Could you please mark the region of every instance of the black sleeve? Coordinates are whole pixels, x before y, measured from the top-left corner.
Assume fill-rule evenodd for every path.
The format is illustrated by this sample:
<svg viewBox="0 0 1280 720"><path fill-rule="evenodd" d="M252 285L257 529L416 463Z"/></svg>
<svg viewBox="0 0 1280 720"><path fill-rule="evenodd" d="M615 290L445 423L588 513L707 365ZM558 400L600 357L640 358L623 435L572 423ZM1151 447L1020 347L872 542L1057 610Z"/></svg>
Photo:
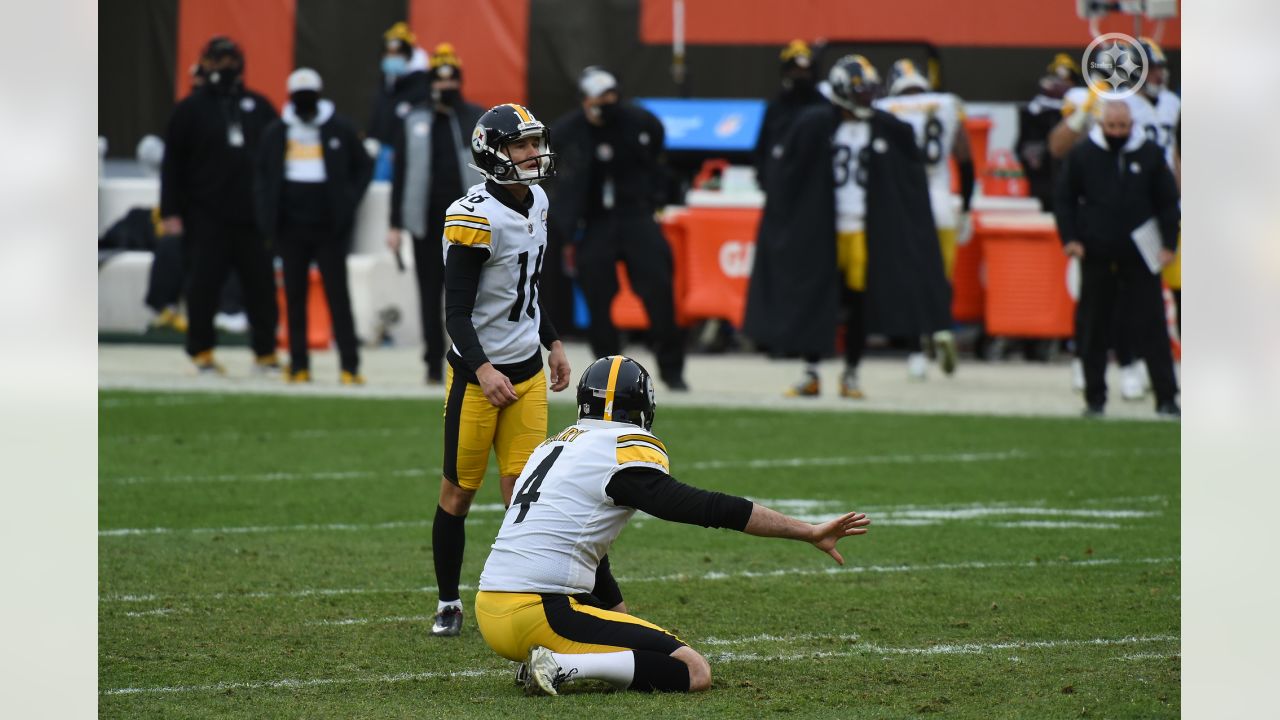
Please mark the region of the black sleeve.
<svg viewBox="0 0 1280 720"><path fill-rule="evenodd" d="M620 588L612 574L609 558L607 554L601 558L596 573L595 585L591 593L600 602L604 609L612 609L624 601Z"/></svg>
<svg viewBox="0 0 1280 720"><path fill-rule="evenodd" d="M1056 182L1054 190L1054 199L1055 217L1061 242L1065 244L1072 241L1079 241L1075 219L1077 200L1073 187L1074 183L1073 177L1077 172L1078 155L1074 152L1069 152L1062 163Z"/></svg>
<svg viewBox="0 0 1280 720"><path fill-rule="evenodd" d="M189 147L186 113L187 105L179 102L170 118L165 137L165 145L161 168L160 212L162 217L181 215L185 209L186 201L183 192L185 162Z"/></svg>
<svg viewBox="0 0 1280 720"><path fill-rule="evenodd" d="M540 309L540 314L539 337L541 344L549 351L553 343L559 340L558 334L550 319L543 302L543 295L539 293L538 301Z"/></svg>
<svg viewBox="0 0 1280 720"><path fill-rule="evenodd" d="M344 122L344 129L348 146L352 151L350 172L354 181L357 203L363 196L371 182L374 169L374 162L364 147L354 126L348 122Z"/></svg>
<svg viewBox="0 0 1280 720"><path fill-rule="evenodd" d="M1164 151L1151 143L1152 162L1158 167L1153 179L1153 204L1163 247L1171 252L1177 249L1178 232L1180 221L1179 194L1174 176L1165 160Z"/></svg>
<svg viewBox="0 0 1280 720"><path fill-rule="evenodd" d="M481 270L488 257L488 249L456 245L450 245L445 262L444 277L446 316L446 328L464 361L473 372L489 361L481 345L472 322L472 313L479 284Z"/></svg>
<svg viewBox="0 0 1280 720"><path fill-rule="evenodd" d="M972 159L957 162L959 174L960 193L962 201L962 208L964 212L969 212L973 193L975 186L975 171Z"/></svg>
<svg viewBox="0 0 1280 720"><path fill-rule="evenodd" d="M727 528L742 531L749 521L753 508L753 502L740 497L705 490L681 483L668 474L652 468L634 467L622 469L615 474L606 487L606 492L617 505L632 507L664 520L711 527Z"/></svg>
<svg viewBox="0 0 1280 720"><path fill-rule="evenodd" d="M404 156L405 140L404 135L407 130L407 123L401 123L399 131L394 134L392 171L389 228L403 228L402 212L405 171L405 161Z"/></svg>

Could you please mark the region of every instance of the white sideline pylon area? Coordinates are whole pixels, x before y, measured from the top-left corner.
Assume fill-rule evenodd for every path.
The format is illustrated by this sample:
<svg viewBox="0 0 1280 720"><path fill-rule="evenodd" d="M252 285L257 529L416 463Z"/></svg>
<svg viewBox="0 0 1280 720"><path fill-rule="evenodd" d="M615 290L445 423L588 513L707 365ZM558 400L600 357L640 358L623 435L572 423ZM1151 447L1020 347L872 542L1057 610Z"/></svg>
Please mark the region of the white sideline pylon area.
<svg viewBox="0 0 1280 720"><path fill-rule="evenodd" d="M657 380L657 406L737 407L805 411L857 412L861 411L1008 416L1079 417L1085 406L1080 394L1072 390L1069 361L1051 363L962 361L955 375L947 378L934 363L925 382L908 379L905 357L865 358L858 374L867 398L854 401L837 396L843 360L829 359L821 364L822 396L814 398L785 398L784 390L799 379L802 368L800 361L772 360L758 354L688 355L685 375L690 392L672 392ZM100 344L98 348L98 388L103 389L403 398L443 401L444 387L424 384L425 369L419 347L361 348L361 371L368 383L360 387L340 387L336 351L312 351L310 361L313 383L289 386L279 377L253 374L251 352L247 347L226 347L216 350L217 361L228 369L224 377L197 376L181 345ZM1106 407L1107 419L1157 420L1151 395L1140 401L1123 401L1119 395L1120 372L1113 365L1108 371L1109 401ZM579 374L594 358L585 342L568 342L566 349L573 373L568 390L550 394L552 402L572 403ZM625 351L657 376L656 360L648 350L636 344Z"/></svg>

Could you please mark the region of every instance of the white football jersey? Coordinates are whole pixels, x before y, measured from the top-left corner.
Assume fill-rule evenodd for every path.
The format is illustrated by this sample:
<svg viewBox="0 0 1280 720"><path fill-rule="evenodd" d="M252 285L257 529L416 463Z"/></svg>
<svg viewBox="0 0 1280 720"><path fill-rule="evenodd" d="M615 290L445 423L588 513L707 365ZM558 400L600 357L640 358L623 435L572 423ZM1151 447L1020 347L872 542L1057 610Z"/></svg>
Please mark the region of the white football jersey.
<svg viewBox="0 0 1280 720"><path fill-rule="evenodd" d="M1180 114L1180 97L1166 88L1161 90L1154 103L1140 92L1128 96L1125 100L1130 109L1133 122L1133 132L1142 132L1165 151L1167 161L1172 168L1173 156L1173 132ZM1076 87L1068 91L1064 98L1063 117L1069 117L1078 108L1089 102L1092 91L1086 87ZM1090 113L1090 124L1085 127L1086 131L1101 118L1103 101L1094 95Z"/></svg>
<svg viewBox="0 0 1280 720"><path fill-rule="evenodd" d="M836 202L837 232L855 232L863 230L866 211L866 192L867 170L863 163L863 153L869 151L870 133L870 124L866 122L847 120L840 124L836 131L832 146Z"/></svg>
<svg viewBox="0 0 1280 720"><path fill-rule="evenodd" d="M448 248L454 244L485 248L489 254L482 270L471 320L485 354L494 365L517 363L528 359L539 350L540 305L537 296L542 265L547 243L547 195L539 186L530 186L534 201L526 217L495 199L481 183L469 188L466 195L450 205L446 213L441 247L447 262Z"/></svg>
<svg viewBox="0 0 1280 720"><path fill-rule="evenodd" d="M960 131L965 116L962 101L951 93L920 93L909 95L902 95L878 99L874 104L877 108L888 112L912 126L917 144L924 156L931 191L938 191L948 195L951 191L951 175L949 159L954 150L956 134Z"/></svg>
<svg viewBox="0 0 1280 720"><path fill-rule="evenodd" d="M573 594L592 592L598 564L636 509L615 505L605 489L619 469L642 466L670 473L669 461L663 444L653 434L633 424L584 419L544 441L531 456L515 485L515 493L480 577L479 590L492 591Z"/></svg>

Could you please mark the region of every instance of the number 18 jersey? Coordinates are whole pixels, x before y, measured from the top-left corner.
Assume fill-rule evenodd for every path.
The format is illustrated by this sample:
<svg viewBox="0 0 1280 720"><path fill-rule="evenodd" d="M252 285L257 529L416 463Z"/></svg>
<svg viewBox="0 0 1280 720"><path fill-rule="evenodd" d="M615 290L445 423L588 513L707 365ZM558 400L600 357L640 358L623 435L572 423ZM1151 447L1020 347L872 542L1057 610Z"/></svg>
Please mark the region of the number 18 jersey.
<svg viewBox="0 0 1280 720"><path fill-rule="evenodd" d="M525 215L504 204L487 190L482 182L468 189L467 195L451 204L446 212L441 248L446 262L450 245L459 245L481 248L489 252L481 273L472 314L472 323L486 356L495 365L512 364L527 360L539 351L540 304L537 297L540 273L547 243L547 221L548 201L544 190L537 186L529 187L533 200Z"/></svg>
<svg viewBox="0 0 1280 720"><path fill-rule="evenodd" d="M631 424L585 419L548 439L534 451L515 485L516 491L481 575L478 589L488 591L568 594L590 593L594 586L596 570L600 561L636 510L615 504L605 490L613 476L623 468L646 467L669 473L669 462L663 443L647 431Z"/></svg>

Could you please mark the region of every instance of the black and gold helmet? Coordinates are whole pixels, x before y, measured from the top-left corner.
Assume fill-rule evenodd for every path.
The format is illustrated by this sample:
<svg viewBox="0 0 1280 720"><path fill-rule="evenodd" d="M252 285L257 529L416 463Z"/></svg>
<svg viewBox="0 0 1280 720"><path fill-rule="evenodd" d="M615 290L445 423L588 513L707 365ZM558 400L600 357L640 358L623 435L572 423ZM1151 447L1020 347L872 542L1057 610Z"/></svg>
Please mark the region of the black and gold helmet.
<svg viewBox="0 0 1280 720"><path fill-rule="evenodd" d="M656 409L653 382L649 374L638 362L620 355L597 359L582 373L577 389L578 419L594 419L635 424L649 431L652 427Z"/></svg>
<svg viewBox="0 0 1280 720"><path fill-rule="evenodd" d="M481 116L471 135L471 149L474 162L472 166L487 178L499 184L515 184L534 185L555 175L555 157L550 148L550 129L537 120L528 109L521 105L509 103L493 107ZM529 136L538 136L539 152L533 159L537 161L537 169L517 168L506 153L506 145Z"/></svg>
<svg viewBox="0 0 1280 720"><path fill-rule="evenodd" d="M853 112L870 111L873 101L879 97L881 88L880 76L873 65L862 55L851 54L843 57L834 64L828 75L831 92L830 100L838 105Z"/></svg>

